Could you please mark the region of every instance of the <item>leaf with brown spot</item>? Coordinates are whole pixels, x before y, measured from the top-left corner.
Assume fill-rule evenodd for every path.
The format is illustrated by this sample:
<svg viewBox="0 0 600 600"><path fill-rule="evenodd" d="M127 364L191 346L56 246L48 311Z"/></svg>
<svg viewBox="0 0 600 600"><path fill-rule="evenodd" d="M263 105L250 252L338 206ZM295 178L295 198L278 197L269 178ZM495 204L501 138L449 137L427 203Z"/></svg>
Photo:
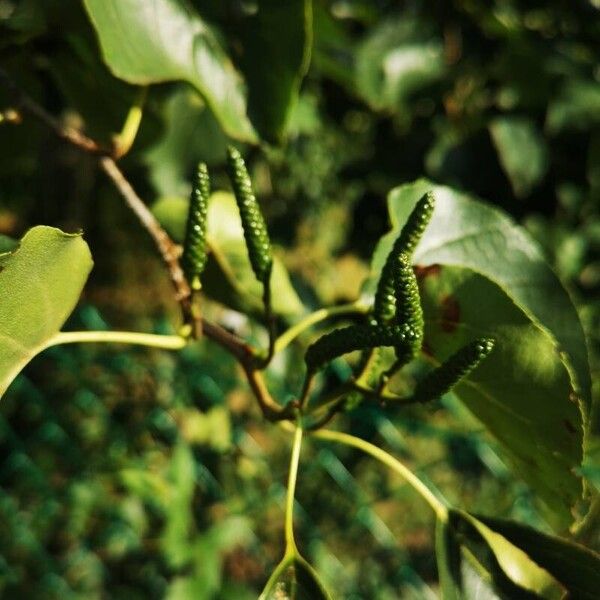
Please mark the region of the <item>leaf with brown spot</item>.
<svg viewBox="0 0 600 600"><path fill-rule="evenodd" d="M441 302L441 326L444 331L448 333L455 331L459 324L460 320L460 305L454 296L450 295L446 295Z"/></svg>

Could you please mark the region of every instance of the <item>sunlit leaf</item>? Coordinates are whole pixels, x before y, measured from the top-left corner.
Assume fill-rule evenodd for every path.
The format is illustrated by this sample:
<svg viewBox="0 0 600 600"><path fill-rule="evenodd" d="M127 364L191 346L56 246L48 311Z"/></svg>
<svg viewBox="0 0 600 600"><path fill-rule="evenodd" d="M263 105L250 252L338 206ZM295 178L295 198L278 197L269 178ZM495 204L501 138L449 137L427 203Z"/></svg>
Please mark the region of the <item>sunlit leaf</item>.
<svg viewBox="0 0 600 600"><path fill-rule="evenodd" d="M493 335L498 341L496 349L465 383L455 389L460 398L501 444L511 463L554 511L557 525L567 526L571 519L570 509L581 497L582 483L575 471L581 466L584 423L573 389L578 389L583 401L580 406L585 414L589 408L590 382L585 341L580 321L567 293L546 263L537 247L524 232L498 211L452 190L423 180L398 188L390 194L389 203L393 229L379 244L372 263L373 277L365 289L370 291L399 229L424 191L434 190L436 206L431 222L415 252L414 262L424 268L421 273L426 323L426 350L438 361L445 359L461 345L481 335ZM454 265L463 269L440 269L438 265Z"/></svg>
<svg viewBox="0 0 600 600"><path fill-rule="evenodd" d="M28 231L22 239L18 248L0 255L0 353L0 396L4 393L16 375L45 345L59 330L74 308L93 264L88 247L80 234L66 234L55 228L39 226Z"/></svg>
<svg viewBox="0 0 600 600"><path fill-rule="evenodd" d="M188 4L181 0L155 0L151 3L144 0L84 0L85 6L98 35L104 59L114 74L128 82L142 85L176 80L187 81L199 91L227 134L242 140L255 141L255 134L247 116L244 83L211 28Z"/></svg>
<svg viewBox="0 0 600 600"><path fill-rule="evenodd" d="M529 558L553 576L571 595L570 597L582 600L593 600L598 597L598 590L600 590L600 554L571 541L548 535L520 523L478 515L474 515L476 519L494 532L527 554Z"/></svg>

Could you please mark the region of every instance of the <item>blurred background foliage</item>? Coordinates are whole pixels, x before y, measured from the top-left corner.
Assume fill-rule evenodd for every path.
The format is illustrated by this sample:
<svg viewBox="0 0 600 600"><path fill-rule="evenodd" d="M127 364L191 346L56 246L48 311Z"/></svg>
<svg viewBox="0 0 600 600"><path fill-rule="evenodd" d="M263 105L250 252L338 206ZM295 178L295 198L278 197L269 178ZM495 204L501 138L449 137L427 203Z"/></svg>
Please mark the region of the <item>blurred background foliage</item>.
<svg viewBox="0 0 600 600"><path fill-rule="evenodd" d="M312 59L281 143L242 146L275 243L301 303L307 310L356 298L376 241L389 227L385 197L390 188L422 176L468 191L507 211L533 234L578 305L590 345L593 381L600 382L600 6L595 0L520 2L515 0L432 2L369 0L314 0ZM0 420L0 591L4 597L53 598L254 598L281 553L288 439L261 419L232 361L213 346L198 344L178 353L95 346L53 348L30 364L3 399ZM0 89L0 233L16 237L38 222L84 232L96 262L81 304L67 327L172 332L178 321L171 292L152 245L96 167L94 159L60 141L34 119L14 117L10 97ZM433 518L417 497L394 477L353 451L309 443L304 450L298 494L298 540L326 583L342 598L436 598L437 580L432 535ZM75 0L0 0L0 64L45 108L107 144L119 129L139 91L111 74L103 62L95 32L81 3ZM347 430L386 445L461 507L547 527L529 489L510 474L481 430L450 395L432 407L392 413L365 406L343 417ZM139 136L121 165L136 188L169 226L169 208L188 197L191 173L198 159L209 163L216 188L227 189L224 162L229 132L190 83L173 82L150 86ZM255 94L276 84L247 65L280 68L277 46L255 44L243 27L255 3L239 0L193 0L192 4L250 84L250 112L277 99ZM273 365L270 383L280 399L288 397L298 386L300 355L290 352ZM261 339L262 332L240 313L208 303L206 310L251 338ZM254 121L262 134L285 117L275 111ZM330 377L343 377L343 365L333 364ZM592 532L586 541L598 549L600 537ZM288 31L280 26L282 48Z"/></svg>

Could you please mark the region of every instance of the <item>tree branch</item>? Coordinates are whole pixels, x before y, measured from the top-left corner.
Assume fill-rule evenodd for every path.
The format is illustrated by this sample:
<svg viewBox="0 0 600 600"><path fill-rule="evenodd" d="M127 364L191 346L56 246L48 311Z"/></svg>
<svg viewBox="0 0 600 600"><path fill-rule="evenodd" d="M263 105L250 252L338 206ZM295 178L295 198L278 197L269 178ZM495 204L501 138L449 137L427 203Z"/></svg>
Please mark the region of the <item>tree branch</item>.
<svg viewBox="0 0 600 600"><path fill-rule="evenodd" d="M59 137L78 147L87 153L96 154L110 154L111 150L103 148L90 138L78 130L63 124L23 91L21 90L4 69L0 68L0 84L4 86L13 97L18 107L31 114L37 118L52 130Z"/></svg>
<svg viewBox="0 0 600 600"><path fill-rule="evenodd" d="M48 112L21 89L17 85L5 70L0 68L0 85L4 86L14 98L19 107L38 119L52 130L56 135L85 152L97 156L101 167L129 207L152 238L169 273L175 292L175 297L182 309L185 322L193 324L195 338L202 332L205 336L229 351L238 361L242 367L265 418L273 421L292 418L298 409L297 404L292 402L284 407L280 406L270 395L260 372L256 369L254 352L248 344L222 327L204 319L193 309L191 301L191 290L179 263L179 254L178 247L163 228L147 206L135 191L115 162L115 149L104 149L92 139L76 129L66 126Z"/></svg>
<svg viewBox="0 0 600 600"><path fill-rule="evenodd" d="M152 238L161 255L163 261L169 273L171 281L175 290L175 299L181 304L185 314L189 317L189 300L191 291L178 260L179 251L177 246L163 228L147 206L138 195L123 174L113 159L107 156L103 156L99 160L101 167L111 180L129 207Z"/></svg>

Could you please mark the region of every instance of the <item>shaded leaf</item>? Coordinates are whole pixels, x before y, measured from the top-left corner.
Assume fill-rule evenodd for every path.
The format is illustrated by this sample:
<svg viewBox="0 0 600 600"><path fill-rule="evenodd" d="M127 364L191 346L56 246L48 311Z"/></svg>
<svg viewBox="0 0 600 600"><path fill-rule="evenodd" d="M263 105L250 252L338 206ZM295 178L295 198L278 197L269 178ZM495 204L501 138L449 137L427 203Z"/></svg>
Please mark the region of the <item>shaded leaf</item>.
<svg viewBox="0 0 600 600"><path fill-rule="evenodd" d="M11 44L23 44L40 35L46 31L47 25L44 11L37 0L22 0L14 5L9 5L4 9L5 13L0 19L0 47L7 46Z"/></svg>
<svg viewBox="0 0 600 600"><path fill-rule="evenodd" d="M435 194L436 206L432 219L414 255L414 263L424 266L438 264L452 265L470 268L494 282L535 322L545 329L555 338L571 376L574 388L580 393L586 412L591 404L590 379L586 343L580 320L568 294L544 259L538 247L524 231L498 210L477 201L448 187L436 185L424 179L393 189L387 199L393 230L381 239L372 261L372 277L367 284L366 291L371 292L375 289L377 277L396 236L420 197L431 189Z"/></svg>
<svg viewBox="0 0 600 600"><path fill-rule="evenodd" d="M219 43L209 25L187 4L181 0L155 0L151 3L144 0L84 0L85 7L97 33L105 62L116 76L129 82L142 85L177 80L189 82L199 91L227 134L240 140L255 141L255 134L246 114L246 101L243 81Z"/></svg>
<svg viewBox="0 0 600 600"><path fill-rule="evenodd" d="M421 273L421 294L425 320L425 349L439 362L444 361L461 347L476 338L486 336L496 338L495 350L453 391L499 443L509 462L536 491L540 499L551 508L558 525L565 526L572 522L571 509L582 495L582 482L575 472L583 458L583 428L581 412L571 398L571 385L568 372L551 336L530 320L497 285L470 270L453 267L440 267L435 272Z"/></svg>
<svg viewBox="0 0 600 600"><path fill-rule="evenodd" d="M555 134L567 129L587 130L593 125L600 123L600 87L596 81L579 80L575 79L565 83L556 97L550 101L546 117L546 127L551 134Z"/></svg>
<svg viewBox="0 0 600 600"><path fill-rule="evenodd" d="M412 94L440 78L444 71L443 50L439 41L433 40L420 30L417 23L409 19L386 21L372 32L356 52L356 89L374 109L401 109Z"/></svg>
<svg viewBox="0 0 600 600"><path fill-rule="evenodd" d="M0 396L4 393L16 375L51 339L59 330L74 308L93 264L88 247L80 234L67 234L55 228L39 226L28 231L22 239L18 248L10 252L0 255L0 337L2 341L0 348Z"/></svg>
<svg viewBox="0 0 600 600"><path fill-rule="evenodd" d="M289 121L290 114L297 100L301 81L307 70L310 60L312 40L312 0L290 0L283 2L276 0L258 0L256 13L247 19L242 37L245 43L242 67L248 86L248 110L253 123L261 136L269 140L280 140Z"/></svg>
<svg viewBox="0 0 600 600"><path fill-rule="evenodd" d="M500 162L510 181L513 191L517 197L526 196L544 176L548 167L548 149L545 141L532 119L517 117L497 117L491 121L489 127L492 139L498 153Z"/></svg>
<svg viewBox="0 0 600 600"><path fill-rule="evenodd" d="M150 178L156 191L163 196L177 195L188 196L190 192L190 177L198 163L202 161L210 166L224 163L227 139L220 128L213 115L199 96L190 89L179 89L172 94L165 104L164 115L166 130L157 143L144 154L144 161L150 169Z"/></svg>

